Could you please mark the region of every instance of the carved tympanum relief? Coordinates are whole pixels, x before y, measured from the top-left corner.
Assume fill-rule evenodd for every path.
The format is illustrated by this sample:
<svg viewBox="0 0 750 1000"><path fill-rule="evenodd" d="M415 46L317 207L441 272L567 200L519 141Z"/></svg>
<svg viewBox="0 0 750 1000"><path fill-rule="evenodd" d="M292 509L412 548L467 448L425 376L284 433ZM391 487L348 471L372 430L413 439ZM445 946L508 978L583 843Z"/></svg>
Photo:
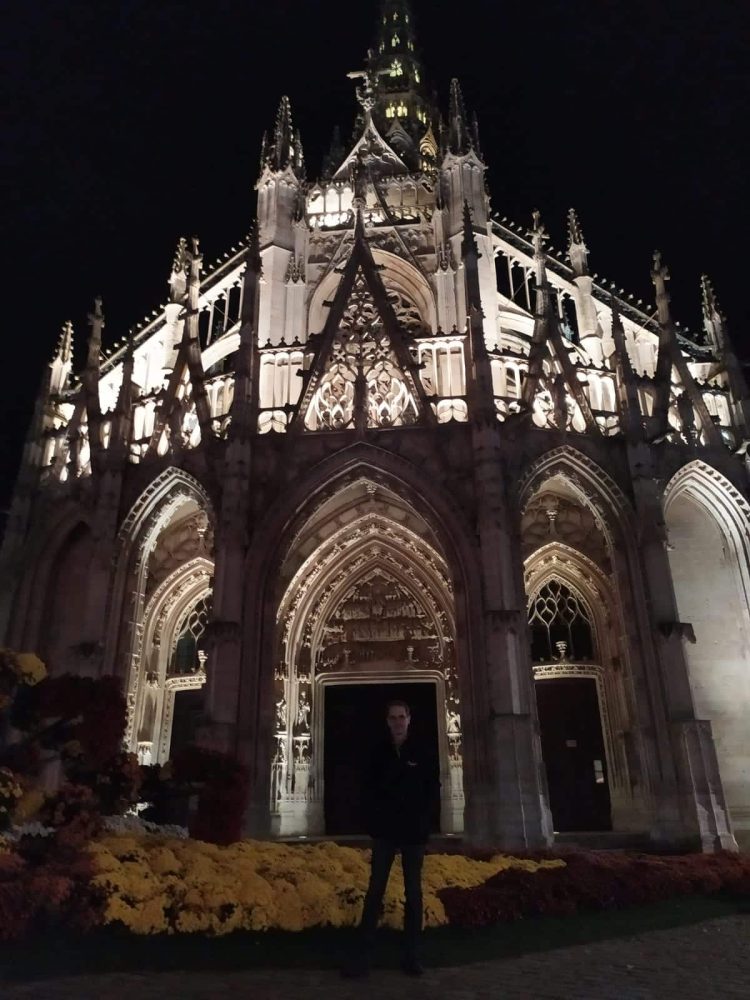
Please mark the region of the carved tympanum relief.
<svg viewBox="0 0 750 1000"><path fill-rule="evenodd" d="M354 584L328 616L323 627L318 669L330 670L365 662L389 660L400 662L429 661L438 638L435 622L415 594L378 567Z"/></svg>

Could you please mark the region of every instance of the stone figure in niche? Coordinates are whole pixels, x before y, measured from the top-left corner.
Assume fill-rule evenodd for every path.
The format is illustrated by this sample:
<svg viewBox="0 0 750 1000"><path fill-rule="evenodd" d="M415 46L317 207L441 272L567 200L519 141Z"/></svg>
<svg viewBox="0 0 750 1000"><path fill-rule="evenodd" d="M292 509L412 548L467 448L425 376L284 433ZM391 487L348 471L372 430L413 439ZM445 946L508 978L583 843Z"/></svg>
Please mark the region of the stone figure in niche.
<svg viewBox="0 0 750 1000"><path fill-rule="evenodd" d="M460 714L454 710L448 710L446 722L448 736L455 736L460 735Z"/></svg>
<svg viewBox="0 0 750 1000"><path fill-rule="evenodd" d="M287 724L287 707L286 700L283 696L276 704L276 714L277 726L281 729L285 728Z"/></svg>
<svg viewBox="0 0 750 1000"><path fill-rule="evenodd" d="M311 706L310 705L306 693L302 692L299 699L297 717L297 725L304 730L309 730Z"/></svg>

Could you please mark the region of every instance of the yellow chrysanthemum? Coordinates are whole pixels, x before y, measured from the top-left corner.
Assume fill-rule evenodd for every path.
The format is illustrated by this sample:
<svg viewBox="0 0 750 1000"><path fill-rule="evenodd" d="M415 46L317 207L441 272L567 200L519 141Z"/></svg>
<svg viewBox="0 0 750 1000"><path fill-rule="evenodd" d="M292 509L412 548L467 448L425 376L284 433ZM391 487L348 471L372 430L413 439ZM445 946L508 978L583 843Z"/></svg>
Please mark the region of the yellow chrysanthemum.
<svg viewBox="0 0 750 1000"><path fill-rule="evenodd" d="M94 881L109 893L105 921L119 921L138 934L163 932L225 934L237 929L258 930L277 928L293 931L315 926L353 926L360 918L369 875L370 852L326 842L313 845L292 845L247 840L224 847L186 839L108 835L90 847L97 874ZM424 868L425 925L438 926L448 922L437 892L446 886L473 887L502 870L515 866L530 871L563 865L561 861L536 862L498 855L485 862L456 855L427 855ZM383 922L394 928L402 925L404 892L402 866L397 858L385 896Z"/></svg>

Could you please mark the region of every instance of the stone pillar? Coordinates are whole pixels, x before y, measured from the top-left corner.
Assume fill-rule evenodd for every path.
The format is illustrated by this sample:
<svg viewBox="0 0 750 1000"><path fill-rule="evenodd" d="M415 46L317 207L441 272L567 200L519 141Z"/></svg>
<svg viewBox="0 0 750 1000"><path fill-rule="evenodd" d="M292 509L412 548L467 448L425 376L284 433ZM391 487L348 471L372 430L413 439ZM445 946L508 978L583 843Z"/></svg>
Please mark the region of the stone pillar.
<svg viewBox="0 0 750 1000"><path fill-rule="evenodd" d="M482 639L476 650L472 671L474 740L484 728L487 736L480 743L476 770L466 788L466 836L469 842L508 849L534 849L550 845L553 835L551 817L547 803L536 711L520 547L520 516L509 494L507 472L498 444L497 422L475 426L473 430L479 559L482 587Z"/></svg>

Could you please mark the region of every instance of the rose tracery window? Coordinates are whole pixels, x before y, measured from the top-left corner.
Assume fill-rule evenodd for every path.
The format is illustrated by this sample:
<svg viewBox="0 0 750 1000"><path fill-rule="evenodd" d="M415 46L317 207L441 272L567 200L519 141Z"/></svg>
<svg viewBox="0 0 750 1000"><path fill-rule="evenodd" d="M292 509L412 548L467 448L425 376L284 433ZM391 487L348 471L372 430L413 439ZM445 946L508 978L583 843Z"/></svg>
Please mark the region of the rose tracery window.
<svg viewBox="0 0 750 1000"><path fill-rule="evenodd" d="M539 590L529 606L529 622L531 634L532 660L538 662L575 659L580 660L592 659L594 654L593 629L588 611L576 595L560 581L552 580Z"/></svg>
<svg viewBox="0 0 750 1000"><path fill-rule="evenodd" d="M202 598L188 611L176 633L177 637L173 648L168 672L171 676L197 673L201 667L201 655L198 649L198 642L204 632L209 619L210 607L210 594Z"/></svg>

